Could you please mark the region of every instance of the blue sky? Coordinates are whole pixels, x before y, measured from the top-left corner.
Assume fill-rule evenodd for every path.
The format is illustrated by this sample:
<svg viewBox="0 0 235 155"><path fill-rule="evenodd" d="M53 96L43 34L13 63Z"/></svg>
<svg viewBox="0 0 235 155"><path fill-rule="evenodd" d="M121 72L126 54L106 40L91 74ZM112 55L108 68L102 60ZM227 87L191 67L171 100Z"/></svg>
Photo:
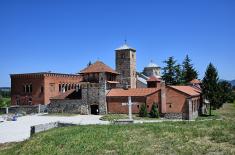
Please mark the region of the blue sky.
<svg viewBox="0 0 235 155"><path fill-rule="evenodd" d="M14 73L36 72L47 71L70 73L78 72L86 66L89 61L101 60L115 69L115 56L114 49L122 45L126 37L129 45L137 49L137 70L142 71L144 67L152 60L159 65L163 67L163 62L168 56L173 56L181 63L186 54L189 54L202 79L207 65L211 62L216 66L219 72L220 78L231 80L235 78L235 1L233 0L98 0L9 0L0 0L0 86L10 86L10 81L9 74Z"/></svg>

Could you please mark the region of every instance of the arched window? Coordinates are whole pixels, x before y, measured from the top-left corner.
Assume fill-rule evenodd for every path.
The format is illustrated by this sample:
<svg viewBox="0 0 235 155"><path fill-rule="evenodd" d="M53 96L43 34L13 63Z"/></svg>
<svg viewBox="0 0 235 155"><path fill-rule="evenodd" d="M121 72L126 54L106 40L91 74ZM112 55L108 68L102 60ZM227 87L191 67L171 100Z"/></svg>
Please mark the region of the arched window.
<svg viewBox="0 0 235 155"><path fill-rule="evenodd" d="M61 92L61 84L59 84L59 92Z"/></svg>
<svg viewBox="0 0 235 155"><path fill-rule="evenodd" d="M65 84L65 91L69 90L68 89L68 84Z"/></svg>
<svg viewBox="0 0 235 155"><path fill-rule="evenodd" d="M32 84L30 84L29 87L29 93L32 93L33 89Z"/></svg>

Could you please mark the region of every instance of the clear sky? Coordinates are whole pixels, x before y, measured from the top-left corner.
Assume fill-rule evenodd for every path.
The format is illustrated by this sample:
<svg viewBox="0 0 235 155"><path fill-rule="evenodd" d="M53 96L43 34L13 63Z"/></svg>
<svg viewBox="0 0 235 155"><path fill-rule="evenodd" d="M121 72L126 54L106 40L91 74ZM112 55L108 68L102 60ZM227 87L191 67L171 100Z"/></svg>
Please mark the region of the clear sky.
<svg viewBox="0 0 235 155"><path fill-rule="evenodd" d="M217 68L219 72L220 78L231 80L235 78L235 0L0 0L0 86L10 86L10 79L9 74L16 73L38 72L49 71L67 73L74 73L78 72L85 67L90 60L93 61L100 60L115 69L115 56L114 49L122 45L126 37L129 46L136 48L137 52L137 70L142 71L144 67L152 60L162 67L164 60L170 56L173 56L181 63L186 54L189 54L202 79L208 62L212 62Z"/></svg>

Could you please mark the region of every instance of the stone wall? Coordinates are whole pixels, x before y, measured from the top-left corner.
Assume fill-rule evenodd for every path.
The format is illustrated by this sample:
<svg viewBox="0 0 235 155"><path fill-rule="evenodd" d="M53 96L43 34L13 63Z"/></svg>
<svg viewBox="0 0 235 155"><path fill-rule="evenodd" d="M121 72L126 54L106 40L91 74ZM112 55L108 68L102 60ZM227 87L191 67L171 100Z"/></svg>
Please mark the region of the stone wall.
<svg viewBox="0 0 235 155"><path fill-rule="evenodd" d="M116 71L121 74L118 77L117 75L117 79L120 83L120 84L124 85L128 84L131 88L136 88L136 51L131 49L124 49L122 50L116 50Z"/></svg>
<svg viewBox="0 0 235 155"><path fill-rule="evenodd" d="M70 113L85 114L89 114L88 105L83 103L83 101L81 100L73 100L69 99L59 100L54 99L50 101L52 102L48 105L48 112L51 113Z"/></svg>
<svg viewBox="0 0 235 155"><path fill-rule="evenodd" d="M186 119L186 114L184 113L165 113L164 116L164 118L169 119Z"/></svg>
<svg viewBox="0 0 235 155"><path fill-rule="evenodd" d="M14 106L8 107L8 113L24 113L28 114L37 113L41 113L46 112L47 106L47 105L23 105L25 106L21 105L23 106ZM7 109L5 108L0 108L0 113L7 113ZM40 108L38 107L40 106Z"/></svg>
<svg viewBox="0 0 235 155"><path fill-rule="evenodd" d="M102 115L107 114L107 110L106 97L106 82L104 81L105 77L105 73L100 73L99 78L100 80L98 81L100 81L98 93L99 101L99 114L100 114Z"/></svg>

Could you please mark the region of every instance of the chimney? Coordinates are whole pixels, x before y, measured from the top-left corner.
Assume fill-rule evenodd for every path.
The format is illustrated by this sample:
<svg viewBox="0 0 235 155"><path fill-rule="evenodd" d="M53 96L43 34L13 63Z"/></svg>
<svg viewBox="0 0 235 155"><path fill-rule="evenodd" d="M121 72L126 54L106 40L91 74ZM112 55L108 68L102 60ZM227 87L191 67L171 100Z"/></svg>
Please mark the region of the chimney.
<svg viewBox="0 0 235 155"><path fill-rule="evenodd" d="M161 81L160 90L161 88L161 113L166 113L166 90L165 81Z"/></svg>

